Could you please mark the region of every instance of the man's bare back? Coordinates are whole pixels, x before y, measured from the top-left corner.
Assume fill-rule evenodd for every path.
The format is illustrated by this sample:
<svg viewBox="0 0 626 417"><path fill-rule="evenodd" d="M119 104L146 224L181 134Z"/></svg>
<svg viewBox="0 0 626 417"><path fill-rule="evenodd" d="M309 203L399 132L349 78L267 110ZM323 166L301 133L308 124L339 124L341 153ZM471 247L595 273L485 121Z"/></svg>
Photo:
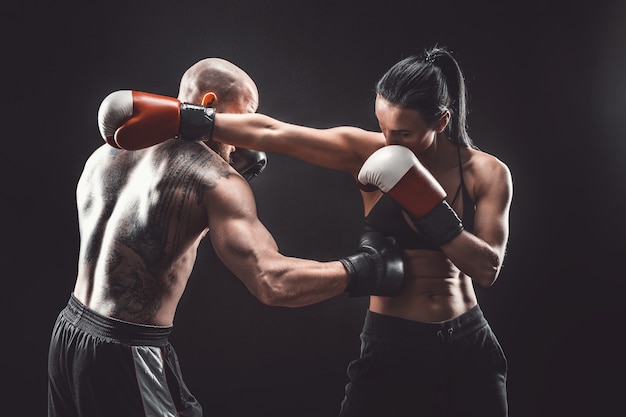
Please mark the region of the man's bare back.
<svg viewBox="0 0 626 417"><path fill-rule="evenodd" d="M198 244L207 231L208 222L203 200L204 193L215 187L220 179L229 179L229 168L225 161L202 143L175 141L169 141L154 147L139 151L121 151L106 145L98 149L88 160L78 185L77 194L79 224L83 240L80 248L78 277L74 294L86 306L103 315L136 323L156 325L171 325L176 308L194 264Z"/></svg>

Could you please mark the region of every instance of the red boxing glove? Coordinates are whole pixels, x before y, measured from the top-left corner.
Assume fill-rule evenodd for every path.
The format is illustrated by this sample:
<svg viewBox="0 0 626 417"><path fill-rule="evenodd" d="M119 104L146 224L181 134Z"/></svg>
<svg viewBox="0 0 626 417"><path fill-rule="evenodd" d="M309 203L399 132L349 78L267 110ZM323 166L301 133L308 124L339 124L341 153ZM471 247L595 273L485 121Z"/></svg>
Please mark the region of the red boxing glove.
<svg viewBox="0 0 626 417"><path fill-rule="evenodd" d="M142 149L176 137L186 140L194 140L204 136L211 137L214 121L215 109L181 102L175 98L148 93L128 90L119 90L108 95L101 104L98 113L98 122L101 135L106 142L114 147L129 150Z"/></svg>
<svg viewBox="0 0 626 417"><path fill-rule="evenodd" d="M358 181L364 185L374 185L393 199L410 215L417 228L437 244L441 245L448 242L462 232L463 226L457 215L445 200L446 194L444 189L432 175L421 163L412 151L404 146L396 145L388 145L376 151L365 161L358 175Z"/></svg>
<svg viewBox="0 0 626 417"><path fill-rule="evenodd" d="M147 93L128 90L120 90L110 94L102 101L98 114L98 122L101 135L106 142L115 147L130 150L142 149L175 137L179 134L180 124L180 101L174 98Z"/></svg>

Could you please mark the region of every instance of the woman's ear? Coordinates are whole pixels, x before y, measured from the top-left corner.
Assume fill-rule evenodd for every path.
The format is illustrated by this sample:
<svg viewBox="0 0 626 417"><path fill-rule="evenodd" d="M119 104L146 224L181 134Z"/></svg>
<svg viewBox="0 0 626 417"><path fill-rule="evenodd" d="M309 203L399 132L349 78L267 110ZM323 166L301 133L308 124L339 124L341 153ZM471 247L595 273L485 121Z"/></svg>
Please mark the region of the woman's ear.
<svg viewBox="0 0 626 417"><path fill-rule="evenodd" d="M439 133L443 132L450 122L451 114L449 110L446 110L441 116L437 123L437 132Z"/></svg>
<svg viewBox="0 0 626 417"><path fill-rule="evenodd" d="M215 107L215 103L217 102L217 97L215 93L211 92L209 92L204 95L202 99L202 106L207 107Z"/></svg>

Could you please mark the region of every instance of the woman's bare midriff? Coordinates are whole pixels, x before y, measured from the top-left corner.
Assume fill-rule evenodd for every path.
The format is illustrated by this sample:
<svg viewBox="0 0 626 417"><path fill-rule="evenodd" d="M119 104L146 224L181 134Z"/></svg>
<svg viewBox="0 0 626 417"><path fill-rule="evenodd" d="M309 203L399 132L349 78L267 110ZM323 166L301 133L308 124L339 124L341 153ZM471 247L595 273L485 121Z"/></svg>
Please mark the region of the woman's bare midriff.
<svg viewBox="0 0 626 417"><path fill-rule="evenodd" d="M371 296L369 309L374 312L420 322L439 322L451 319L466 312L476 305L477 301L471 278L461 273L446 257L443 252L430 250L404 250L405 280L401 293L393 297L385 297Z"/></svg>

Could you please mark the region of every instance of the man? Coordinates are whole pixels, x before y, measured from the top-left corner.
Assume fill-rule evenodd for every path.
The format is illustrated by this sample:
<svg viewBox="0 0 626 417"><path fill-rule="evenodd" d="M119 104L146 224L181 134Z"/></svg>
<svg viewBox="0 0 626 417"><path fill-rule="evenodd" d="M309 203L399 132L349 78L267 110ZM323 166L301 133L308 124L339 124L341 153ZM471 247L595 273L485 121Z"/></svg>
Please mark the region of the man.
<svg viewBox="0 0 626 417"><path fill-rule="evenodd" d="M324 262L286 257L280 254L274 239L257 218L253 193L241 173L250 179L261 171L265 163L263 153L246 152L233 159L238 172L229 163L231 154L238 155L233 146L215 143L200 129L210 118L203 110L208 106L223 113L254 113L258 104L258 91L252 79L241 69L226 60L211 58L200 61L189 68L182 77L178 100L186 103L180 113L185 123L180 133L193 141L165 141L147 149L133 151L121 149L124 142L114 126L125 120L128 131L156 137L169 134L158 127L134 125L126 113L141 112L155 98L147 94L131 95L130 108L119 104L129 97L125 93L111 95L101 105L98 125L110 144L101 146L87 160L76 191L81 240L76 283L67 306L60 314L54 327L49 352L49 416L202 416L202 408L184 384L176 354L168 340L177 307L193 267L199 242L208 234L217 255L260 301L266 304L295 307L313 304L347 292L353 296L396 293L402 283L403 267L400 255L391 242L378 234L363 235L358 253L338 261ZM157 113L152 115L159 121L169 114Z"/></svg>

